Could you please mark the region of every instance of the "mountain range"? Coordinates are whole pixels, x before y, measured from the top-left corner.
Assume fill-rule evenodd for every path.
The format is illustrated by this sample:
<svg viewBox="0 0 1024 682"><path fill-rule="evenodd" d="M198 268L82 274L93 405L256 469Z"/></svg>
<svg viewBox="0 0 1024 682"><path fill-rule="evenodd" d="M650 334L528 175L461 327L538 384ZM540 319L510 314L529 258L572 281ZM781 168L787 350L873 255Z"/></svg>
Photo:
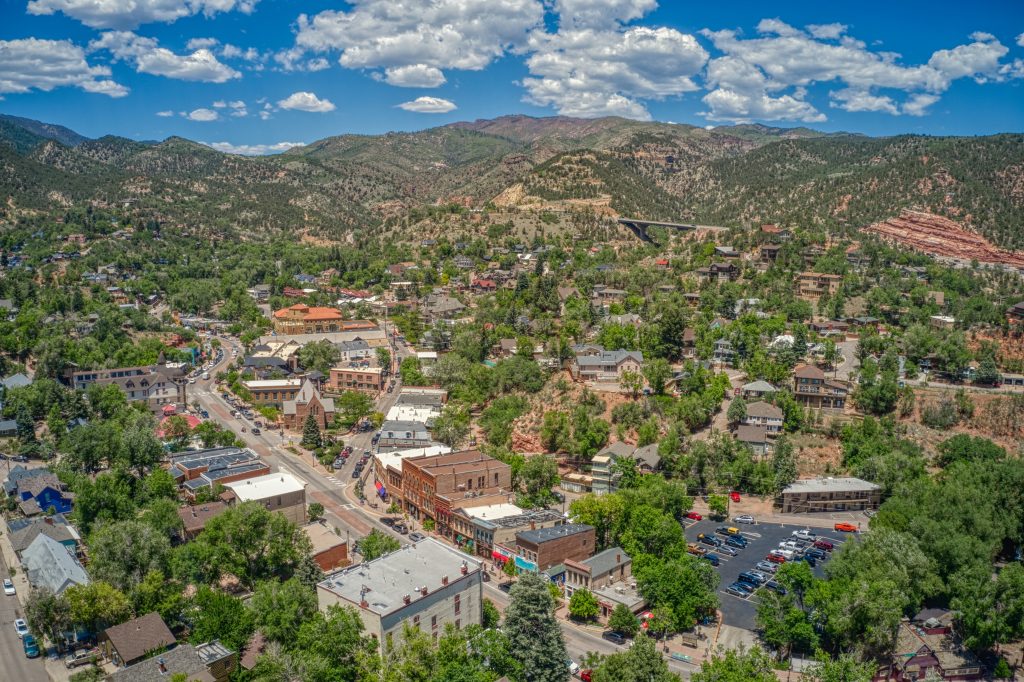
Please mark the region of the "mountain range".
<svg viewBox="0 0 1024 682"><path fill-rule="evenodd" d="M253 239L280 231L334 238L352 233L371 234L384 223L407 225L423 218L422 207L440 203L493 207L501 212L592 213L597 219L613 215L743 226L769 222L792 225L857 228L914 207L948 216L1007 248L1024 246L1024 134L979 137L925 137L908 135L884 138L747 124L712 128L614 118L587 119L515 116L458 123L411 133L335 136L265 158L230 155L176 136L159 142L140 142L113 135L91 140L65 127L0 114L0 193L8 219L23 210L60 212L75 204L113 205L200 234L236 235Z"/></svg>

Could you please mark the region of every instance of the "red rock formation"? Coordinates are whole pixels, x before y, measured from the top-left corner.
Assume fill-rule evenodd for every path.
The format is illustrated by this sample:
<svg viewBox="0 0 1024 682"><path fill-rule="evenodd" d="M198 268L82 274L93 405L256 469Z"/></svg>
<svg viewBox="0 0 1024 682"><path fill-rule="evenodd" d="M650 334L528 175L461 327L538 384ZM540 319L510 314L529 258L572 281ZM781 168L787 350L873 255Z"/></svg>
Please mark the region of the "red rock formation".
<svg viewBox="0 0 1024 682"><path fill-rule="evenodd" d="M899 216L862 228L866 232L877 234L884 240L897 243L920 252L936 256L959 259L965 261L976 260L981 263L1002 264L1024 269L1024 253L1007 251L998 248L976 233L967 230L948 218L920 211L903 210Z"/></svg>

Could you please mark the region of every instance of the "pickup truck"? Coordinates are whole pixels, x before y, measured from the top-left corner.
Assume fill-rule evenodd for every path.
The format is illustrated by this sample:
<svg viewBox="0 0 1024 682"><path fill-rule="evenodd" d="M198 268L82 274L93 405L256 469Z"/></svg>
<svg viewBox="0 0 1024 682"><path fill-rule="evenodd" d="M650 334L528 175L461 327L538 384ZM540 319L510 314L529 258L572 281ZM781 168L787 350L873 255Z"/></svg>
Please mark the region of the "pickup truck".
<svg viewBox="0 0 1024 682"><path fill-rule="evenodd" d="M698 556L703 556L707 554L707 550L694 543L690 543L687 547L688 553Z"/></svg>

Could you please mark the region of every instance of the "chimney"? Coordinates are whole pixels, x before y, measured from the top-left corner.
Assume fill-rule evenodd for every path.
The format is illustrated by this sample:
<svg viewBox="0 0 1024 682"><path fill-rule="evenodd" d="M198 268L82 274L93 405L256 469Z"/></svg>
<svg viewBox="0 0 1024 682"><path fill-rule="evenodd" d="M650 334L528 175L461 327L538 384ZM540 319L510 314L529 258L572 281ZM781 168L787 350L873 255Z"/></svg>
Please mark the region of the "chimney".
<svg viewBox="0 0 1024 682"><path fill-rule="evenodd" d="M447 575L444 575L442 578L442 585L444 586L448 585L449 580Z"/></svg>
<svg viewBox="0 0 1024 682"><path fill-rule="evenodd" d="M161 674L166 674L168 671L165 663L165 659L159 657L158 662L158 667Z"/></svg>
<svg viewBox="0 0 1024 682"><path fill-rule="evenodd" d="M462 575L464 575L468 574L468 564L464 560L461 565L461 571Z"/></svg>
<svg viewBox="0 0 1024 682"><path fill-rule="evenodd" d="M369 604L367 600L364 598L362 598L360 604L361 608L368 608ZM408 597L405 598L408 599Z"/></svg>
<svg viewBox="0 0 1024 682"><path fill-rule="evenodd" d="M621 563L621 554L617 553L616 556L616 563L617 565Z"/></svg>
<svg viewBox="0 0 1024 682"><path fill-rule="evenodd" d="M410 595L406 594L408 595L404 595L403 600L404 604L408 605L411 603L411 599Z"/></svg>
<svg viewBox="0 0 1024 682"><path fill-rule="evenodd" d="M428 592L428 589L425 585L420 588L420 592L422 596L427 596Z"/></svg>

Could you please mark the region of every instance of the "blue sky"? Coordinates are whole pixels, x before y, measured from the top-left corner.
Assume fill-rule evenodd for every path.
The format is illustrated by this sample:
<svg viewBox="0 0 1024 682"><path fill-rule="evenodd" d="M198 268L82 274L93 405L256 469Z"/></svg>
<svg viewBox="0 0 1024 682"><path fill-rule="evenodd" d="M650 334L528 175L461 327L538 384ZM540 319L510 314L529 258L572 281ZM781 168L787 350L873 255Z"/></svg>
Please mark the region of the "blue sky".
<svg viewBox="0 0 1024 682"><path fill-rule="evenodd" d="M416 130L455 121L511 114L593 116L614 115L706 126L749 121L886 135L904 133L972 135L1024 131L1024 3L1007 0L988 2L880 2L692 3L644 0L315 0L298 3L270 0L2 0L0 14L0 111L67 125L86 135L118 134L137 139L160 139L177 134L233 152L266 153L336 134Z"/></svg>

